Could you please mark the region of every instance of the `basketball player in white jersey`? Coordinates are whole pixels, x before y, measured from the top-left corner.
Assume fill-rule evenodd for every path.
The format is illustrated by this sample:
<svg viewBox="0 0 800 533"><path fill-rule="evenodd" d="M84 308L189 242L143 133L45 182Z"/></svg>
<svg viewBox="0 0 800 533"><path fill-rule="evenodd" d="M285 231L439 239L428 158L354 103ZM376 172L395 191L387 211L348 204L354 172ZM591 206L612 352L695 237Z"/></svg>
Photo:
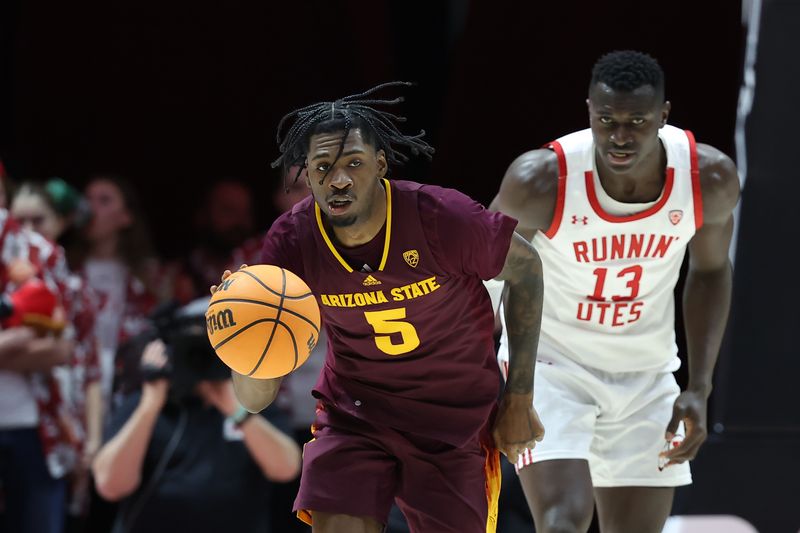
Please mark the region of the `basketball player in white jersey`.
<svg viewBox="0 0 800 533"><path fill-rule="evenodd" d="M595 64L587 101L591 128L562 137L543 148L522 154L509 167L492 208L516 217L541 255L544 267L544 307L535 384L535 406L547 431L544 440L518 465L520 478L539 533L587 531L596 501L602 532L660 532L670 512L675 486L691 483L689 463L706 437L706 411L712 376L729 310L732 274L728 254L739 184L736 168L728 157L711 146L695 143L692 133L667 125L670 103L665 101L663 72L654 58L638 52L624 51L605 55ZM688 347L689 380L687 389L681 393L672 373L680 366L675 340L673 292L687 247L690 263L682 302ZM501 366L506 348L500 347Z"/></svg>

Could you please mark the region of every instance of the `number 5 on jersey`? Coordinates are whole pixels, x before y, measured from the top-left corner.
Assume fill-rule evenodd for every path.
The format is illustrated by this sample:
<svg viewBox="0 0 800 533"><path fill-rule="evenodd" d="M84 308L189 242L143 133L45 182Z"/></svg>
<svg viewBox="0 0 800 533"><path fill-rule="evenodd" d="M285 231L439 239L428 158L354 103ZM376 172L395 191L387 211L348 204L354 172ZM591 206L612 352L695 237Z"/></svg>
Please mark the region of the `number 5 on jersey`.
<svg viewBox="0 0 800 533"><path fill-rule="evenodd" d="M415 328L411 323L401 320L406 318L406 308L396 308L380 311L364 312L367 321L373 328L376 335L374 340L378 349L389 355L396 356L410 352L421 344ZM393 343L391 334L399 334L401 342L397 344Z"/></svg>

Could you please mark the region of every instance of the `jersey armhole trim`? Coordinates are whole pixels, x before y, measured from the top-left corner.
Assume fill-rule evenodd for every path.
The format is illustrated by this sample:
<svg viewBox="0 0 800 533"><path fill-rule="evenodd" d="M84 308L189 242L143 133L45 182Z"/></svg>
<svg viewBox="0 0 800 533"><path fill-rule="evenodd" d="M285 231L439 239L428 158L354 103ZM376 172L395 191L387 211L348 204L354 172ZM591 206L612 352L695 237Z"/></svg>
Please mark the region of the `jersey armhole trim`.
<svg viewBox="0 0 800 533"><path fill-rule="evenodd" d="M696 230L699 230L703 224L703 205L698 162L697 148L695 138L692 132L688 130L684 130L689 143L693 200L695 223Z"/></svg>
<svg viewBox="0 0 800 533"><path fill-rule="evenodd" d="M548 239L552 239L556 234L560 226L563 215L565 199L565 194L567 171L567 167L566 158L562 147L558 141L554 141L545 146L556 153L558 160L558 170L557 197L552 221L550 226L544 234Z"/></svg>

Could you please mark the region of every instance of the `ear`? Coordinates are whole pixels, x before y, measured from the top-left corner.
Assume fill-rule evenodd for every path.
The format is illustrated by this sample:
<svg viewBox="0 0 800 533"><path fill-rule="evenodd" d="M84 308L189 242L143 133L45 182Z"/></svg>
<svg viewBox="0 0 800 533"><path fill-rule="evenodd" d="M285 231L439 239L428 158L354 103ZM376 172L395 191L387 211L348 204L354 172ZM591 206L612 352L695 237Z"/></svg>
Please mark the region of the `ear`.
<svg viewBox="0 0 800 533"><path fill-rule="evenodd" d="M661 117L661 127L663 127L667 123L670 110L671 110L671 104L669 101L665 101L664 105L662 106Z"/></svg>
<svg viewBox="0 0 800 533"><path fill-rule="evenodd" d="M384 150L381 149L376 152L377 171L377 176L379 179L383 178L386 174L388 170L388 164Z"/></svg>

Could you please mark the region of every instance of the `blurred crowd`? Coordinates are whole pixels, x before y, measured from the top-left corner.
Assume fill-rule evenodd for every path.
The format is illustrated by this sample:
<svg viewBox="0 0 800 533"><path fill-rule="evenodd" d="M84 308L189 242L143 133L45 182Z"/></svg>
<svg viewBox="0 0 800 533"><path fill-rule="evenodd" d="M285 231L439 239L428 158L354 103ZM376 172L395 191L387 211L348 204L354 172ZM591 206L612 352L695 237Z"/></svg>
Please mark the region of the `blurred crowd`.
<svg viewBox="0 0 800 533"><path fill-rule="evenodd" d="M228 371L215 356L207 341L204 314L211 285L215 284L224 270L258 262L262 228L256 228L252 192L244 181L221 180L213 184L199 204L193 224L197 241L183 257L163 262L157 257L135 187L119 175L92 175L81 190L57 177L36 182L8 177L0 164L0 471L0 533L74 533L194 530L199 531L305 532L310 530L290 513L299 478L302 444L309 440L316 404L310 393L324 361L324 338L306 364L287 378L275 404L258 415L250 415L236 401ZM511 522L520 522L520 530L531 531L527 508L517 488L511 487L503 496L500 531L516 531ZM287 210L310 193L303 175L293 184L277 179L272 201L276 214ZM407 531L401 514L394 509L388 531L392 533ZM512 516L513 509L521 509L520 519Z"/></svg>

